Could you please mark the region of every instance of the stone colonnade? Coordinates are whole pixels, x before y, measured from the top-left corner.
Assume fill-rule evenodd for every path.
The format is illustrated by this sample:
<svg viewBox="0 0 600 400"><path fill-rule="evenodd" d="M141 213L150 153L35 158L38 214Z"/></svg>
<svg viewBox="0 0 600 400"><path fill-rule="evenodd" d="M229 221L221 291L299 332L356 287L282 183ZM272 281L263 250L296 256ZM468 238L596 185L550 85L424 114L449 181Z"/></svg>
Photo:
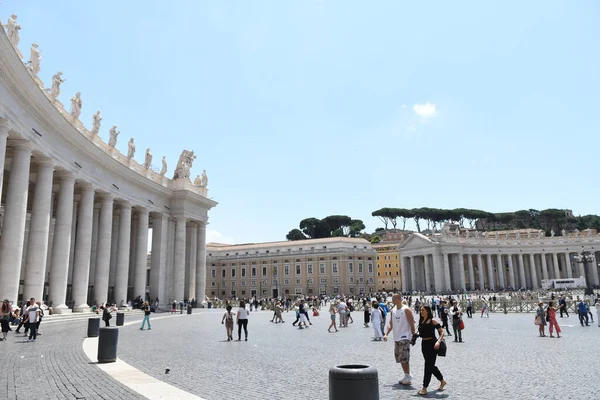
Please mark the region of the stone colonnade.
<svg viewBox="0 0 600 400"><path fill-rule="evenodd" d="M523 288L530 289L541 288L541 279L560 279L585 277L588 286L600 285L598 266L594 263L589 263L586 268L583 263L575 261L572 256L580 253L568 251L541 251L500 249L495 253L478 250L468 252L442 251L434 247L431 252L423 251L418 255L402 256L402 291L446 291L496 289L510 288L515 289Z"/></svg>
<svg viewBox="0 0 600 400"><path fill-rule="evenodd" d="M58 313L71 311L86 312L92 303L119 302L130 300L137 296L157 298L163 303L173 299L194 298L203 300L205 293L206 258L206 222L187 218L182 214L173 216L168 212L151 211L142 205L132 204L114 194L102 190L60 167L53 159L41 155L28 140L17 138L14 131L9 132L8 120L0 117L0 165L8 167L0 169L0 198L2 202L2 225L0 233L0 296L14 302L28 298L46 299ZM148 250L151 251L149 286L147 291ZM148 244L150 228L152 232L152 241L150 250ZM191 232L190 237L186 242L186 231Z"/></svg>

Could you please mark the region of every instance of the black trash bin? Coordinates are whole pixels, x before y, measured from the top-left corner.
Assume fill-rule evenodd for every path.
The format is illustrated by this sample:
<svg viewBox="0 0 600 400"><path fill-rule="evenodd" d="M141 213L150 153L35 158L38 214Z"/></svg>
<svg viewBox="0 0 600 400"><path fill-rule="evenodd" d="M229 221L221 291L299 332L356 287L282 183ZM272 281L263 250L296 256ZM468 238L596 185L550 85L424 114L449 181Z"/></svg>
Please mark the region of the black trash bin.
<svg viewBox="0 0 600 400"><path fill-rule="evenodd" d="M208 302L208 308L211 309L212 307L212 303L210 302Z"/></svg>
<svg viewBox="0 0 600 400"><path fill-rule="evenodd" d="M331 368L329 371L329 400L379 400L378 372L375 368L365 365L340 365Z"/></svg>
<svg viewBox="0 0 600 400"><path fill-rule="evenodd" d="M87 337L98 337L99 333L100 322L100 318L89 318L88 320Z"/></svg>
<svg viewBox="0 0 600 400"><path fill-rule="evenodd" d="M118 327L101 327L99 330L98 348L97 357L99 363L104 363L115 362L117 358L118 332Z"/></svg>
<svg viewBox="0 0 600 400"><path fill-rule="evenodd" d="M117 326L123 326L124 324L124 316L125 316L123 312L117 312L116 325Z"/></svg>
<svg viewBox="0 0 600 400"><path fill-rule="evenodd" d="M192 307L191 305L187 305L187 314L190 315L192 314Z"/></svg>

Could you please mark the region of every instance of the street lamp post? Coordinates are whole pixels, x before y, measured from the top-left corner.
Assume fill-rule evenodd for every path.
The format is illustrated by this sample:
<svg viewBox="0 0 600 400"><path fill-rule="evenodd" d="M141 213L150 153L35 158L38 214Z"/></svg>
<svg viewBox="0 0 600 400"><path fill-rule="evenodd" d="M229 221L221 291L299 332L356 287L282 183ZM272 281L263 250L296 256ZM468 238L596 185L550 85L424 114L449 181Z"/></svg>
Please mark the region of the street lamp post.
<svg viewBox="0 0 600 400"><path fill-rule="evenodd" d="M590 263L594 264L595 260L595 256L594 254L587 251L581 251L583 252L579 255L574 257L574 260L580 263L580 276L584 278L585 284L586 282L585 286L588 286L588 280L586 277L587 264Z"/></svg>

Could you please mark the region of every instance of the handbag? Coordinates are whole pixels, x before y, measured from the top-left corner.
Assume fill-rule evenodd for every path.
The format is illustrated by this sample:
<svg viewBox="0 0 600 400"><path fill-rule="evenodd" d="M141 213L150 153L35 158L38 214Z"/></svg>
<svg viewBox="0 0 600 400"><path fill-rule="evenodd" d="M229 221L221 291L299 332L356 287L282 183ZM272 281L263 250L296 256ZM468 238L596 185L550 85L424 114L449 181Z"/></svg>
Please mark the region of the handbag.
<svg viewBox="0 0 600 400"><path fill-rule="evenodd" d="M442 342L441 340L439 348L437 351L437 355L441 357L445 357L446 356L447 348L446 344L445 339L442 339Z"/></svg>
<svg viewBox="0 0 600 400"><path fill-rule="evenodd" d="M535 319L534 324L539 326L540 325L542 324L542 320L540 316L539 315L535 317Z"/></svg>
<svg viewBox="0 0 600 400"><path fill-rule="evenodd" d="M465 326L463 321L461 318L460 321L459 326L460 330L464 330Z"/></svg>

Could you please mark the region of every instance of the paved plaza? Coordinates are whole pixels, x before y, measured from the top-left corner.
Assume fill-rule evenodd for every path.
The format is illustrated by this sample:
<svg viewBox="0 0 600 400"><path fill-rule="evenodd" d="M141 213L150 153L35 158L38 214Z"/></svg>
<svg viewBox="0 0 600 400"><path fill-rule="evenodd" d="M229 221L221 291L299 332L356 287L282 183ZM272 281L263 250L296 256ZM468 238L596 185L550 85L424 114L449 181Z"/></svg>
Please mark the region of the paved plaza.
<svg viewBox="0 0 600 400"><path fill-rule="evenodd" d="M312 318L313 326L303 331L293 327L294 313L285 314L285 324L272 324L270 311L253 312L250 317L248 342L226 342L224 327L219 323L224 310L195 310L194 315L153 314L154 320L151 331L139 332L137 323L120 328L119 357L132 366L175 387L209 400L230 399L255 399L328 398L328 369L334 365L352 363L369 364L379 369L380 399L414 398L422 380L423 364L419 343L412 348L411 365L414 378L412 387L399 386L400 368L394 361L391 342L371 342L372 330L362 327L362 313L354 312L355 323L337 333L327 333L327 314ZM438 365L448 383L445 392L435 392L437 381L431 382L429 398L484 399L530 399L544 397L548 399L591 399L600 397L596 371L600 329L595 322L592 327L582 328L575 316L561 319L564 339L538 338L532 314L492 314L490 318L465 319L464 344L448 341L448 357L439 359ZM17 399L135 399L144 398L108 376L84 356L82 345L86 331L86 320L42 324L42 335L35 344L12 332L7 341L1 343L0 359L3 365L0 398ZM128 321L139 320L139 316L128 316ZM165 375L167 366L172 371ZM36 377L32 386L31 375Z"/></svg>

